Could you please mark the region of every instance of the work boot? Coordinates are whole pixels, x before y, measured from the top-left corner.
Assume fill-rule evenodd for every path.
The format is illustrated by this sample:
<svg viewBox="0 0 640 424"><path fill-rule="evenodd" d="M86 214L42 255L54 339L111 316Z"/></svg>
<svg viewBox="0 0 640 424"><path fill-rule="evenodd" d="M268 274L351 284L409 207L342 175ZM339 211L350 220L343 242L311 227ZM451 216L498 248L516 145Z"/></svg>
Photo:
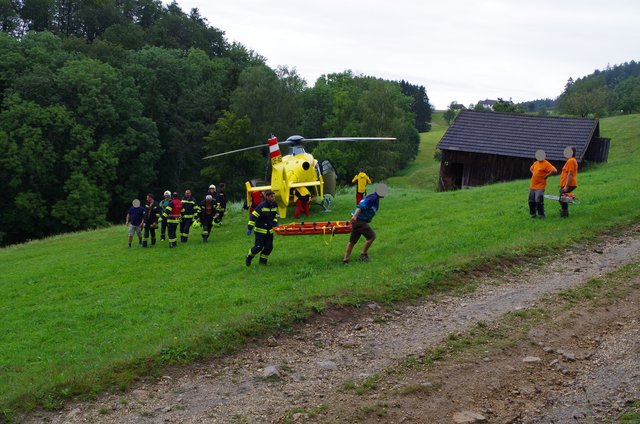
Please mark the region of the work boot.
<svg viewBox="0 0 640 424"><path fill-rule="evenodd" d="M569 214L568 209L561 209L560 212L560 216L561 218L565 218L569 216Z"/></svg>
<svg viewBox="0 0 640 424"><path fill-rule="evenodd" d="M145 248L147 247L147 240L143 240L142 243L142 247Z"/></svg>
<svg viewBox="0 0 640 424"><path fill-rule="evenodd" d="M267 264L267 258L265 258L261 257L259 260L259 264L262 265L266 266Z"/></svg>
<svg viewBox="0 0 640 424"><path fill-rule="evenodd" d="M367 262L369 261L369 257L367 253L361 253L358 259L359 261L363 262Z"/></svg>
<svg viewBox="0 0 640 424"><path fill-rule="evenodd" d="M544 203L542 202L536 202L536 208L538 216L538 218L544 219L545 218L545 214Z"/></svg>
<svg viewBox="0 0 640 424"><path fill-rule="evenodd" d="M254 257L249 254L247 254L245 258L245 264L248 268L251 264L251 262L253 258Z"/></svg>
<svg viewBox="0 0 640 424"><path fill-rule="evenodd" d="M160 241L165 241L166 240L164 235L163 234L160 238Z"/></svg>

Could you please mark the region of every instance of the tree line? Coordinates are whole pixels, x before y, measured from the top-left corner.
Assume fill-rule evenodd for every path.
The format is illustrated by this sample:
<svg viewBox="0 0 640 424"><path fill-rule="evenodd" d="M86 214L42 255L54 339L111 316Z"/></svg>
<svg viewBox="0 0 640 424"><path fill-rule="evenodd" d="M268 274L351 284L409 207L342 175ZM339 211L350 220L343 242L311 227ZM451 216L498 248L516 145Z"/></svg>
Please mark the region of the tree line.
<svg viewBox="0 0 640 424"><path fill-rule="evenodd" d="M492 109L486 108L480 103L468 107L480 111L489 112L494 111L516 113L536 113L540 115L546 115L553 111L560 114L584 117L590 116L597 117L636 113L640 113L640 63L631 60L620 65L608 66L602 71L597 69L591 74L576 80L569 78L562 93L555 99L540 99L514 104L511 100L505 101L499 97ZM465 106L453 101L444 113L444 118L449 125L453 122L461 109L465 109Z"/></svg>
<svg viewBox="0 0 640 424"><path fill-rule="evenodd" d="M581 116L599 116L640 113L640 62L630 61L620 65L608 66L603 70L596 70L592 74L576 80L569 78L563 92L557 100L559 111L566 113Z"/></svg>
<svg viewBox="0 0 640 424"><path fill-rule="evenodd" d="M202 161L205 155L261 144L273 133L283 139L296 133L311 137L340 136L391 136L399 139L392 143L341 143L310 146L318 159L330 159L338 170L339 182L344 184L363 165L378 180L391 176L417 155L419 142L418 132L430 129L431 109L424 87L345 72L321 76L311 87L294 70L286 67L268 68L265 58L238 43L227 43L222 30L211 27L195 8L186 15L175 2L165 6L154 0L0 0L0 163L0 178L6 203L0 218L0 246L67 231L97 227L122 220L128 203L148 192L179 191L189 188L203 193L211 182L226 182L230 198L241 198L244 180L264 176L266 160L258 149L220 160Z"/></svg>

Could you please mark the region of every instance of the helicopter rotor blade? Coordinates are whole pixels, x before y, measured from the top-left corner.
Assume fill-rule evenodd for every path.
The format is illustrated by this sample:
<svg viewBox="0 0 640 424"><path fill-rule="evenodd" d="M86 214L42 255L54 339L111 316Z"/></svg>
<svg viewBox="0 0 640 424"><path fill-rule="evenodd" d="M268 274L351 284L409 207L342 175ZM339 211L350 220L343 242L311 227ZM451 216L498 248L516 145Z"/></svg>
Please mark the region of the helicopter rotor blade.
<svg viewBox="0 0 640 424"><path fill-rule="evenodd" d="M397 138L387 137L340 137L318 138L305 138L301 136L292 136L286 140L277 143L280 145L301 145L309 141L381 141L393 141ZM255 149L268 147L265 143L260 145L252 146L207 156L202 159L206 159L218 157L231 154Z"/></svg>
<svg viewBox="0 0 640 424"><path fill-rule="evenodd" d="M262 144L260 145L252 146L244 148L238 149L217 154L204 157L201 159L207 159L226 155L240 152L259 148L266 148L267 146L266 144Z"/></svg>
<svg viewBox="0 0 640 424"><path fill-rule="evenodd" d="M303 142L312 141L377 141L382 140L391 141L396 140L396 138L388 137L331 137L327 138L305 138Z"/></svg>

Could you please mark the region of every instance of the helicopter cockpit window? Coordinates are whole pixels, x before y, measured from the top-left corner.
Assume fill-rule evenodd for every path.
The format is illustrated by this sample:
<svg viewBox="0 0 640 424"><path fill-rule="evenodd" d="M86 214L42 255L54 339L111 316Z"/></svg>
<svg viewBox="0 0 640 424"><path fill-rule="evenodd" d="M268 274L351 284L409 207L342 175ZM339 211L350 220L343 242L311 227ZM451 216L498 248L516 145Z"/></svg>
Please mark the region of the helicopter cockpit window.
<svg viewBox="0 0 640 424"><path fill-rule="evenodd" d="M289 154L294 156L297 155L306 153L306 152L303 147L299 146L291 146L289 149Z"/></svg>

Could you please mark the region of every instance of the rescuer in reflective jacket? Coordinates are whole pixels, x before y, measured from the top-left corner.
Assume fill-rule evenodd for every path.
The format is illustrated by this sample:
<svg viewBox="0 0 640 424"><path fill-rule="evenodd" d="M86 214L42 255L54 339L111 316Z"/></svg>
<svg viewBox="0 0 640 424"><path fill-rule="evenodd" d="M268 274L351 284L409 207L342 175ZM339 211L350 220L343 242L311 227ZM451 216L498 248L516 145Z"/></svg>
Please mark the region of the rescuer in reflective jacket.
<svg viewBox="0 0 640 424"><path fill-rule="evenodd" d="M278 207L275 201L275 193L269 189L265 193L265 200L260 203L251 214L249 219L248 226L246 233L250 235L252 231L255 232L255 243L246 256L245 261L246 266L250 266L252 259L260 252L259 264L266 266L269 254L273 251L273 227L277 225L278 211Z"/></svg>
<svg viewBox="0 0 640 424"><path fill-rule="evenodd" d="M171 201L171 193L168 189L164 193L164 198L160 201L159 205L160 213L159 222L160 220L161 235L160 240L165 242L167 230L167 223L166 219L163 219L162 213Z"/></svg>
<svg viewBox="0 0 640 424"><path fill-rule="evenodd" d="M146 197L146 203L144 209L143 221L144 223L144 233L142 243L142 247L147 247L149 236L151 237L151 244L152 246L156 244L156 227L157 229L160 213L159 203L155 202L153 194L149 193Z"/></svg>
<svg viewBox="0 0 640 424"><path fill-rule="evenodd" d="M201 224L202 228L202 238L204 243L208 242L208 238L210 234L212 228L214 216L216 215L217 211L216 204L212 195L208 193L200 206L199 216L199 220Z"/></svg>
<svg viewBox="0 0 640 424"><path fill-rule="evenodd" d="M183 209L182 202L179 198L177 192L172 192L172 199L165 208L163 212L163 220L167 223L169 247L171 248L176 247L177 243L177 229L180 222L182 210Z"/></svg>
<svg viewBox="0 0 640 424"><path fill-rule="evenodd" d="M180 228L181 242L187 243L189 235L189 231L195 217L199 213L200 208L195 198L191 194L191 190L187 189L185 192L185 195L182 200L182 218Z"/></svg>
<svg viewBox="0 0 640 424"><path fill-rule="evenodd" d="M220 183L219 186L220 190L217 194L218 199L217 206L217 213L214 219L214 221L217 226L221 226L221 222L223 218L224 214L226 210L227 200L225 192L225 183Z"/></svg>

